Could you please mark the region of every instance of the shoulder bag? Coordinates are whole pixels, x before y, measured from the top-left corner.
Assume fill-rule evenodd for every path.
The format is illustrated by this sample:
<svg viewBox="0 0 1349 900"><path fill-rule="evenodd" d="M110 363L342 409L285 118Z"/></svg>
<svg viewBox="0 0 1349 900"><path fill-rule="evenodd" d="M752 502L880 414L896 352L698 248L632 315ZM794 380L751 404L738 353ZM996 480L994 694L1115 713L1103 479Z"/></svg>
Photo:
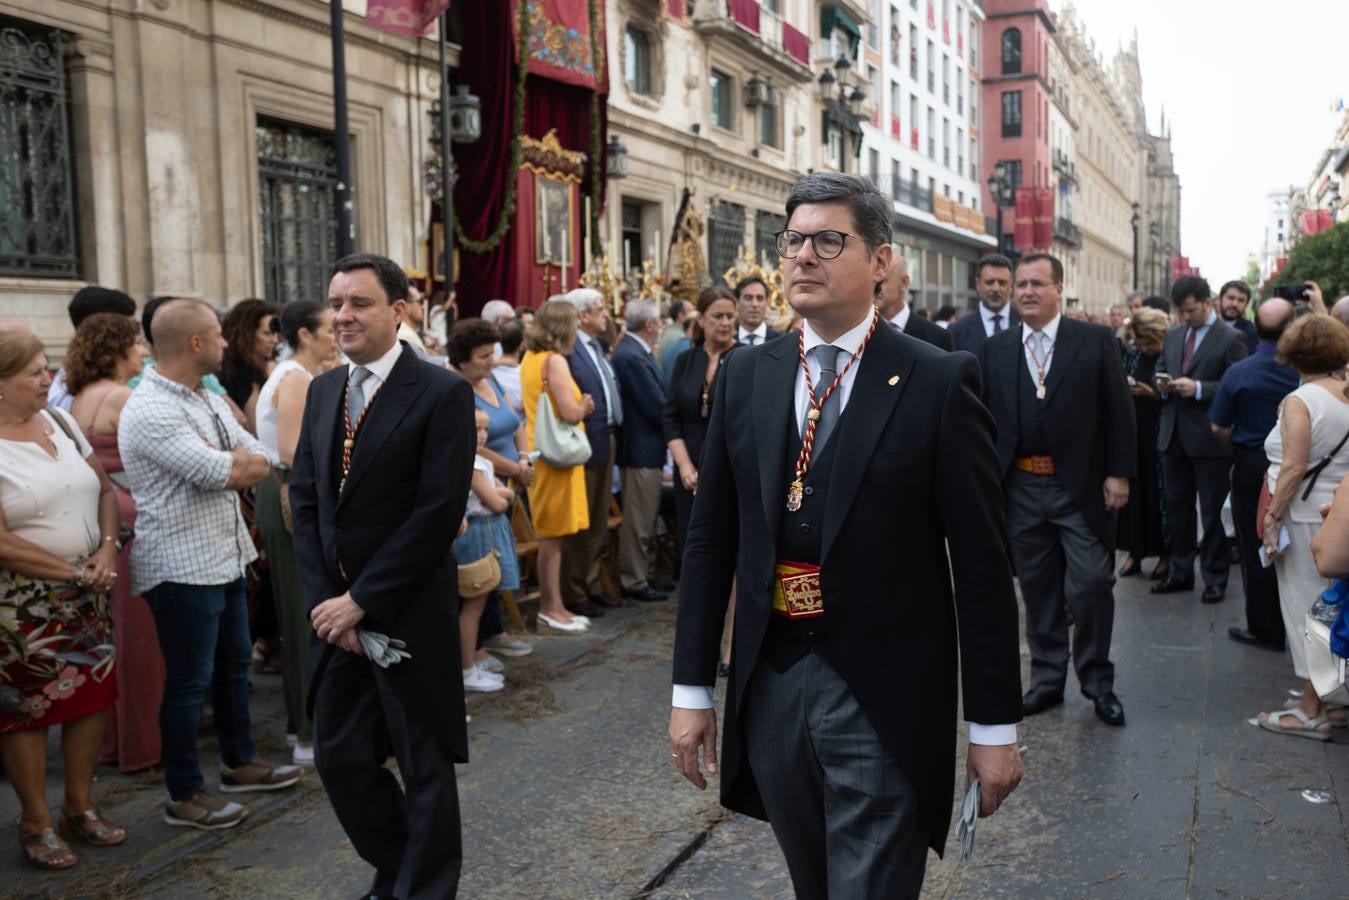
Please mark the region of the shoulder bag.
<svg viewBox="0 0 1349 900"><path fill-rule="evenodd" d="M544 462L555 468L566 468L582 465L588 461L592 452L588 439L579 425L566 422L555 413L549 391L546 368L551 356L544 360L543 386L536 407L535 436L535 446Z"/></svg>
<svg viewBox="0 0 1349 900"><path fill-rule="evenodd" d="M487 555L473 562L458 566L458 588L461 599L475 599L486 595L499 586L502 580L502 573L496 550L491 550Z"/></svg>

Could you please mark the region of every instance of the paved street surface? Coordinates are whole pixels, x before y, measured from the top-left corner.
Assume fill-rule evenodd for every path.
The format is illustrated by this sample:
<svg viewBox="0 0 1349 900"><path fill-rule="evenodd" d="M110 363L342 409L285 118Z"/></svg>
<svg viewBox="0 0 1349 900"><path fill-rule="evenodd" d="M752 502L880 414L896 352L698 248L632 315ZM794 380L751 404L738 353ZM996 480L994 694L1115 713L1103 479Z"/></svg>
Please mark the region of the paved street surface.
<svg viewBox="0 0 1349 900"><path fill-rule="evenodd" d="M1328 744L1267 734L1247 722L1258 710L1277 707L1294 683L1289 662L1275 654L1234 644L1225 631L1242 617L1239 585L1216 607L1201 606L1197 594L1154 598L1140 579L1129 579L1118 589L1114 656L1129 725L1115 730L1101 724L1071 684L1067 703L1022 725L1026 780L1001 813L980 823L973 864L930 856L926 893L934 897L1345 897L1344 873L1349 870L1349 733ZM785 865L766 824L730 815L675 776L666 739L673 604L633 606L600 620L589 636L540 638L535 656L509 664L507 694L470 697L472 763L459 769L466 853L461 897L554 897L750 898L791 896ZM250 821L235 831L208 833L172 828L160 819L161 783L157 772L128 776L101 769L95 795L110 818L130 828L129 843L113 851L77 847L82 863L68 873L43 875L26 868L12 839L0 856L0 897L238 898L355 897L368 885L369 869L353 854L312 774L299 791L249 795ZM264 753L281 759L284 744L278 677L256 676L254 695L255 734ZM9 788L0 789L0 822L14 822L18 807ZM1330 803L1312 804L1303 790L1327 791ZM207 753L203 769L212 773L217 760ZM47 795L58 803L59 784L51 783Z"/></svg>

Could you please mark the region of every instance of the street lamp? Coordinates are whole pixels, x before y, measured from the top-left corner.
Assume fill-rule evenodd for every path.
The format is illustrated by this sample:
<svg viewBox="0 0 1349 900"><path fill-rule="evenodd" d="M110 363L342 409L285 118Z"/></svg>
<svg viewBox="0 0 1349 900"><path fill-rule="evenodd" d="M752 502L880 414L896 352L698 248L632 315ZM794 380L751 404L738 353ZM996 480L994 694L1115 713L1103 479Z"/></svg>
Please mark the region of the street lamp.
<svg viewBox="0 0 1349 900"><path fill-rule="evenodd" d="M1131 223L1133 234L1133 256L1132 286L1135 291L1139 288L1139 229L1141 221L1139 202L1133 202L1132 207Z"/></svg>
<svg viewBox="0 0 1349 900"><path fill-rule="evenodd" d="M841 56L817 78L821 98L826 110L825 129L836 128L843 130L848 121L859 123L863 117L863 106L867 97L865 85L858 79L850 75L853 62L846 56ZM840 147L841 157L839 161L840 168L846 170L847 149L841 140ZM860 140L854 131L854 141ZM854 150L860 145L854 144Z"/></svg>
<svg viewBox="0 0 1349 900"><path fill-rule="evenodd" d="M1003 207L1007 205L1006 200L1012 189L1007 176L1007 168L1004 162L998 162L994 167L993 172L987 180L990 196L996 210L996 234L999 253L1005 253L1004 242L1003 217Z"/></svg>
<svg viewBox="0 0 1349 900"><path fill-rule="evenodd" d="M1155 268L1156 252L1158 247L1159 231L1159 223L1155 220L1149 223L1149 294L1156 294L1156 273Z"/></svg>
<svg viewBox="0 0 1349 900"><path fill-rule="evenodd" d="M1176 249L1168 240L1164 245L1163 249L1164 253L1165 266L1163 274L1163 295L1169 298L1171 285L1172 257Z"/></svg>
<svg viewBox="0 0 1349 900"><path fill-rule="evenodd" d="M628 148L614 134L606 146L607 160L607 173L610 178L615 180L625 178L629 170Z"/></svg>

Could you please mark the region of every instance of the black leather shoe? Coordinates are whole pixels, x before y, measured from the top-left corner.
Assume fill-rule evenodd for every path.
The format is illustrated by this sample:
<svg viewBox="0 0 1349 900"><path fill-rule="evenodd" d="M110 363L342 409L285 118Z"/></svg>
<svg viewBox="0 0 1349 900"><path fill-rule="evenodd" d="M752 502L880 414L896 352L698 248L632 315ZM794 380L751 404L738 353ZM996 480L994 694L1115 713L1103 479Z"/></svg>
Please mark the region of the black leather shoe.
<svg viewBox="0 0 1349 900"><path fill-rule="evenodd" d="M590 618L596 618L603 617L605 613L605 609L589 599L587 599L574 603L570 603L564 604L566 609L574 614L581 615Z"/></svg>
<svg viewBox="0 0 1349 900"><path fill-rule="evenodd" d="M622 595L626 598L637 600L643 602L659 602L668 600L668 595L655 590L648 585L638 589L632 590L623 590Z"/></svg>
<svg viewBox="0 0 1349 900"><path fill-rule="evenodd" d="M1281 653L1285 650L1285 645L1283 640L1276 641L1264 639L1253 634L1248 630L1239 626L1231 626L1228 630L1229 637L1238 642L1263 649Z"/></svg>
<svg viewBox="0 0 1349 900"><path fill-rule="evenodd" d="M1214 585L1210 585L1205 588L1201 596L1201 602L1205 604L1215 604L1223 601L1225 597L1225 588Z"/></svg>
<svg viewBox="0 0 1349 900"><path fill-rule="evenodd" d="M1061 705L1064 701L1064 696L1062 690L1054 691L1050 689L1040 688L1028 691L1023 697L1023 716L1032 716L1055 706Z"/></svg>
<svg viewBox="0 0 1349 900"><path fill-rule="evenodd" d="M1115 694L1111 691L1103 694L1093 699L1094 707L1096 716L1107 724L1114 726L1121 726L1125 724L1125 714L1121 703Z"/></svg>
<svg viewBox="0 0 1349 900"><path fill-rule="evenodd" d="M1123 566L1118 570L1118 577L1128 577L1137 576L1141 570L1141 563L1136 559L1132 558L1128 558Z"/></svg>
<svg viewBox="0 0 1349 900"><path fill-rule="evenodd" d="M588 599L593 603L599 606L607 608L619 608L623 605L621 601L602 591L594 594L590 594Z"/></svg>
<svg viewBox="0 0 1349 900"><path fill-rule="evenodd" d="M673 592L675 588L675 583L669 580L662 578L657 578L653 577L648 579L648 586L657 591L668 594Z"/></svg>
<svg viewBox="0 0 1349 900"><path fill-rule="evenodd" d="M1192 591L1194 586L1192 582L1185 582L1166 578L1150 587L1150 593L1155 594L1166 594Z"/></svg>

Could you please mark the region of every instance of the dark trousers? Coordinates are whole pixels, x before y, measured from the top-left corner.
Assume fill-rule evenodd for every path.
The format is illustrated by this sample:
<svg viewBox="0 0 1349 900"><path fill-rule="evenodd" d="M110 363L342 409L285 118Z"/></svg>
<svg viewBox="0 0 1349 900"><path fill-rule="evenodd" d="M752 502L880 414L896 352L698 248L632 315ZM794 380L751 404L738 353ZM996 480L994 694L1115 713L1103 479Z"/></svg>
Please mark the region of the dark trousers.
<svg viewBox="0 0 1349 900"><path fill-rule="evenodd" d="M144 593L152 612L165 665L165 686L160 708L161 753L167 790L173 801L184 801L204 787L197 751L199 719L203 698L209 689L224 766L235 768L252 760L257 754L251 739L248 699L248 675L252 646L249 631L245 580L241 578L225 585L203 586L164 582Z"/></svg>
<svg viewBox="0 0 1349 900"><path fill-rule="evenodd" d="M1259 564L1258 551L1262 543L1256 535L1258 499L1268 465L1268 460L1262 448L1235 447L1231 481L1233 519L1241 556L1241 573L1246 603L1247 629L1254 637L1282 645L1285 639L1275 567L1264 568Z"/></svg>
<svg viewBox="0 0 1349 900"><path fill-rule="evenodd" d="M613 461L616 455L616 439L611 435L609 441L609 462L599 468L585 468L585 480L589 519L589 528L564 539L562 593L564 601L575 604L586 600L588 596L601 593L600 567L608 549L609 541L608 519L612 486Z"/></svg>
<svg viewBox="0 0 1349 900"><path fill-rule="evenodd" d="M1226 588L1231 560L1229 546L1221 519L1221 509L1230 488L1232 460L1226 457L1208 458L1191 458L1185 454L1178 440L1173 440L1171 447L1164 453L1163 462L1171 542L1170 579L1193 583L1196 556L1198 554L1204 585ZM1203 527L1202 543L1197 539L1196 496L1198 500Z"/></svg>
<svg viewBox="0 0 1349 900"><path fill-rule="evenodd" d="M917 898L921 892L927 854L927 837L920 827L915 790L906 773L884 747L844 680L818 655L809 651L782 674L761 659L750 677L743 715L747 757L777 839L784 854L797 898Z"/></svg>
<svg viewBox="0 0 1349 900"><path fill-rule="evenodd" d="M377 870L371 893L413 900L450 898L456 896L462 859L459 805L453 759L428 731L407 715L381 670L365 658L339 649L332 652L319 683L314 708L315 764L339 820L358 854ZM384 764L391 755L396 757L406 793Z"/></svg>
<svg viewBox="0 0 1349 900"><path fill-rule="evenodd" d="M1057 476L1036 476L1013 469L1006 483L1007 521L1013 560L1025 608L1027 643L1032 657L1030 688L1061 692L1066 682L1070 648L1068 612L1073 620L1071 655L1083 695L1093 698L1113 690L1114 667L1109 657L1113 628L1113 553L1091 529Z"/></svg>

